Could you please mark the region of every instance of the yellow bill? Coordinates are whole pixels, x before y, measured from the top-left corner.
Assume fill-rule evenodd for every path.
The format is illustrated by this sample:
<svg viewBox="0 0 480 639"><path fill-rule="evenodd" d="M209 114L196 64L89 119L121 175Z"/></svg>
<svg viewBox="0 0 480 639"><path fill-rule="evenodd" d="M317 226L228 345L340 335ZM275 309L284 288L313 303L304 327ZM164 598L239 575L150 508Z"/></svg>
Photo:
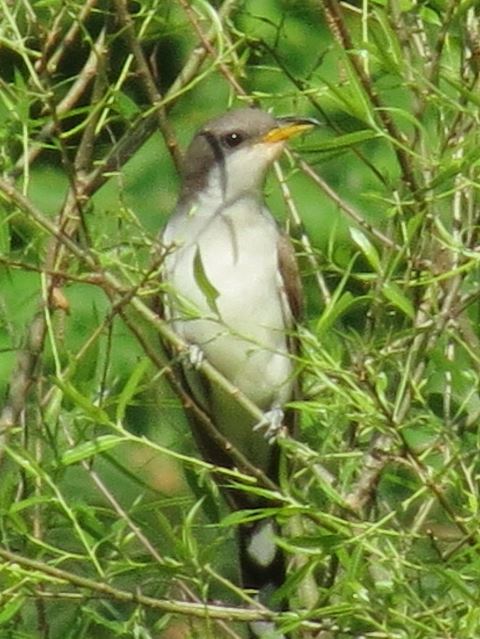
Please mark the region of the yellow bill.
<svg viewBox="0 0 480 639"><path fill-rule="evenodd" d="M300 119L295 122L295 121L281 125L267 132L262 138L262 142L269 143L274 143L287 140L296 135L311 129L317 124L314 120Z"/></svg>

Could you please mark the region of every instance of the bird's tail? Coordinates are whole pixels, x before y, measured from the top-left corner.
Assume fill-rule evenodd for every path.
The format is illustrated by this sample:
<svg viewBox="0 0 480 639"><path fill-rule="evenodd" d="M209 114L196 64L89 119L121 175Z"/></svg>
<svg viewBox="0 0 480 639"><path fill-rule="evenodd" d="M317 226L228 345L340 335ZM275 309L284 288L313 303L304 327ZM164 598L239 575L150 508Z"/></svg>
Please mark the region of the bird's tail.
<svg viewBox="0 0 480 639"><path fill-rule="evenodd" d="M278 601L277 591L284 584L286 573L285 558L283 552L278 547L275 541L278 531L278 526L273 519L268 518L249 524L242 524L239 529L240 565L243 588L256 591L255 598L266 607L275 610L281 610L286 608L286 601ZM286 639L286 635L280 632L272 621L258 621L249 623L249 635L251 639Z"/></svg>

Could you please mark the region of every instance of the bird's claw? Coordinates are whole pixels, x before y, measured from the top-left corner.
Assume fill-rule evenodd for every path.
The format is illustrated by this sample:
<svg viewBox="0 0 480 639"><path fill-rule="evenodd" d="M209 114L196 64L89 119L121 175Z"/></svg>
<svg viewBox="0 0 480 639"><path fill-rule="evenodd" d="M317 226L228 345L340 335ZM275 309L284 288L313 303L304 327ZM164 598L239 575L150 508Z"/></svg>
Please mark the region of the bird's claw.
<svg viewBox="0 0 480 639"><path fill-rule="evenodd" d="M204 359L204 354L202 350L199 346L195 344L191 344L184 352L182 358L186 366L195 370L199 369Z"/></svg>
<svg viewBox="0 0 480 639"><path fill-rule="evenodd" d="M265 438L269 444L274 443L281 433L284 419L284 411L280 408L276 407L264 413L262 418L253 428L254 431L264 431Z"/></svg>

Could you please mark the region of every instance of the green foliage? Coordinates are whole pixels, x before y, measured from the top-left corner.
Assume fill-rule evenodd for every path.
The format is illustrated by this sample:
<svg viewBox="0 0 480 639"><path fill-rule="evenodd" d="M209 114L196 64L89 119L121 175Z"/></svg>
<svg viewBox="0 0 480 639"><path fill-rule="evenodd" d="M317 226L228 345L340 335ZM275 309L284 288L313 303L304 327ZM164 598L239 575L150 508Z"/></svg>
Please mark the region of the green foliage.
<svg viewBox="0 0 480 639"><path fill-rule="evenodd" d="M249 0L223 1L149 0L131 4L49 0L41 2L0 2L0 391L4 400L0 416L2 480L0 487L0 638L241 637L251 608L236 582L234 526L263 516L262 511L228 513L211 478L213 468L197 456L171 376L171 362L158 343L174 339L151 309L159 292L157 234L176 201L179 157L198 125L234 104L254 102L277 113L315 116L325 125L296 145L267 185L267 202L282 220L287 214L300 257L307 296L307 317L300 329L303 396L293 404L301 418L299 439L282 438L283 459L280 486L264 485L245 470L215 469L225 481L257 494L276 495L275 513L285 532L279 542L292 561L284 590L292 602L291 612L278 615L285 628L304 638L470 639L479 635L478 473L480 398L478 247L480 139L479 128L480 16L475 2L395 0L355 3ZM196 273L215 310L216 293L197 259Z"/></svg>

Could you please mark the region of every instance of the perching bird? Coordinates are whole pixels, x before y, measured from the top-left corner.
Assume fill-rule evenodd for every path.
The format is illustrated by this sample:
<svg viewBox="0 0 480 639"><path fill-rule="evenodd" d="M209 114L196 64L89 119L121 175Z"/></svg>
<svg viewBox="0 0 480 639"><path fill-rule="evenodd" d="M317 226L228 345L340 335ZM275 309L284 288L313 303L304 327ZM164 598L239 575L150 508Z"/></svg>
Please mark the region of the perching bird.
<svg viewBox="0 0 480 639"><path fill-rule="evenodd" d="M162 275L168 291L164 302L165 316L177 334L194 347L226 378L265 413L268 421L293 426L292 412L281 410L295 395L295 340L293 332L301 312L302 292L296 258L289 238L281 231L264 202L263 187L268 169L280 155L289 137L312 128L316 121L304 118L276 118L258 109L240 108L229 112L205 124L195 136L186 153L182 189L178 203L163 232L162 243L166 250ZM197 370L185 368L185 383L192 398L206 413L220 432L253 464L276 482L278 472L278 449L256 425L256 420L231 397L211 383ZM275 526L269 519L239 529L240 563L243 587L258 591L259 600L267 605L271 594L286 578L283 559L275 544ZM203 456L214 465L233 466L228 453L216 443L192 417L193 432ZM246 497L244 492L227 489L227 500L233 509L268 506L263 500ZM272 623L250 623L250 637L261 637L272 631Z"/></svg>

